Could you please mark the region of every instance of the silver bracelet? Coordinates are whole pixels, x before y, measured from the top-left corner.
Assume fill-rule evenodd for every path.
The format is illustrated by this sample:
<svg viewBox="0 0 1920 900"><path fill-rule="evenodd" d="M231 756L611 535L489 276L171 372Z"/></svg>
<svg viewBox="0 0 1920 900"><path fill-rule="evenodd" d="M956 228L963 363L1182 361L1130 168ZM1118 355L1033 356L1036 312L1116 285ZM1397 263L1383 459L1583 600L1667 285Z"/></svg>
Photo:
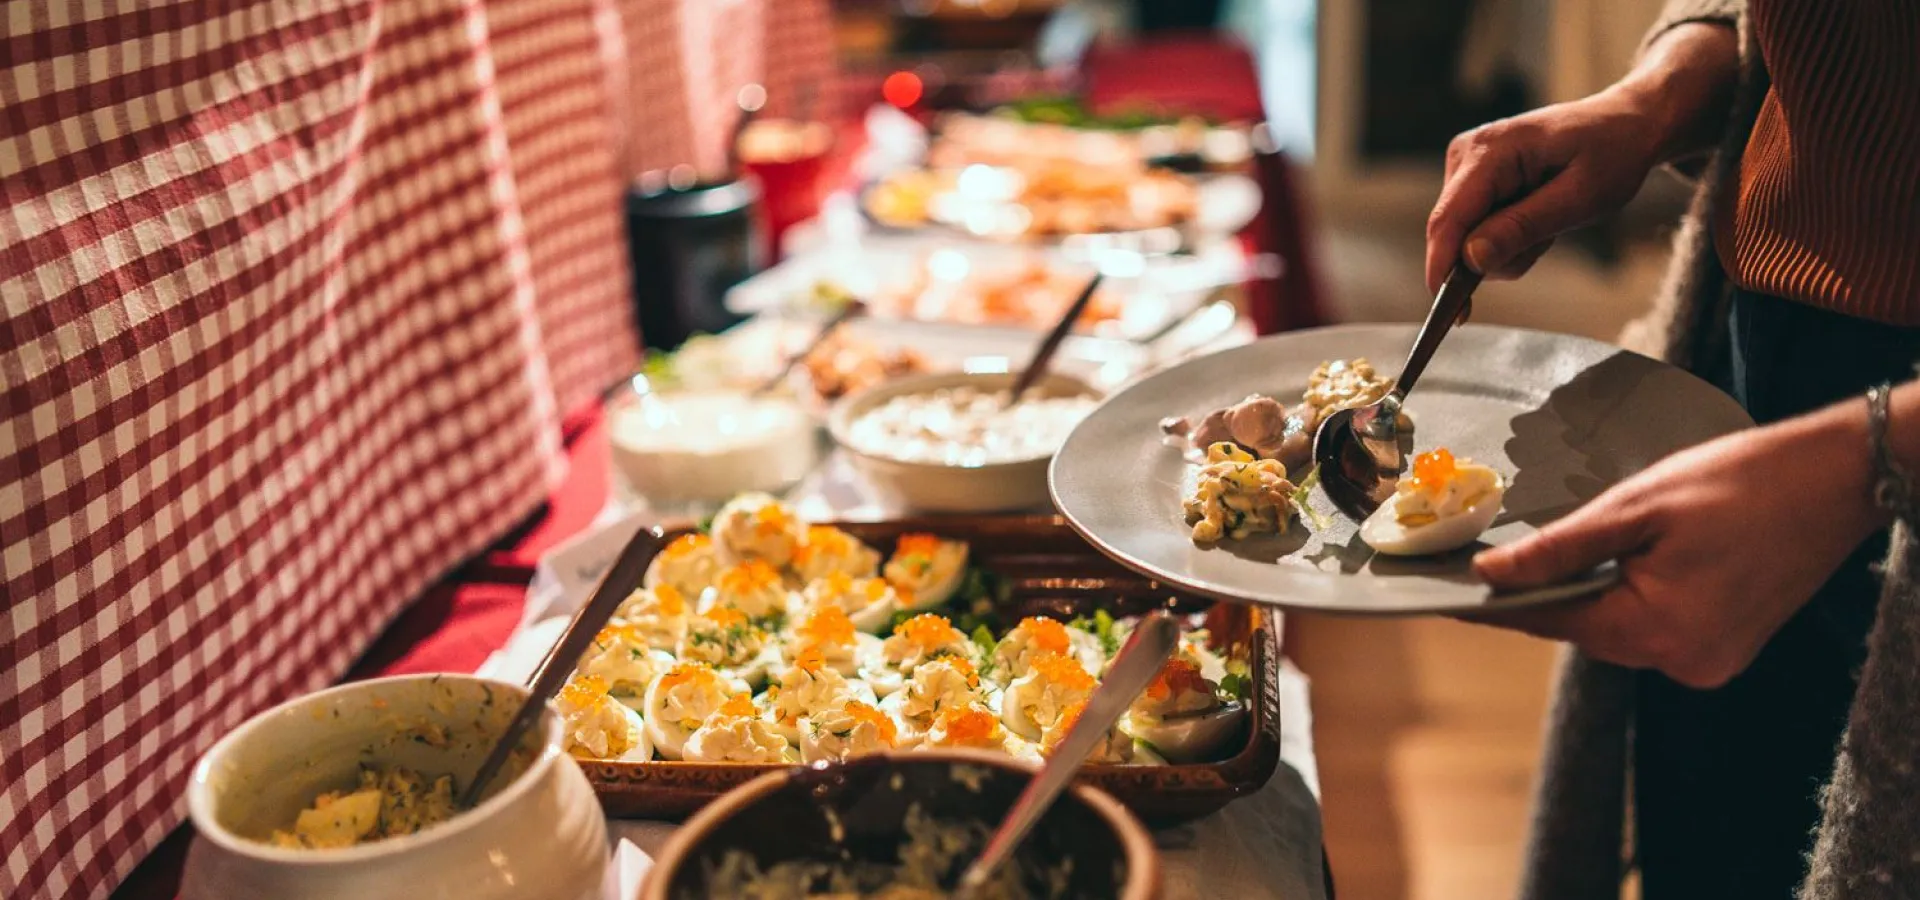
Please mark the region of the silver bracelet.
<svg viewBox="0 0 1920 900"><path fill-rule="evenodd" d="M1873 472L1873 501L1877 507L1900 518L1913 520L1915 507L1911 477L1906 470L1893 456L1887 437L1889 423L1891 386L1886 382L1868 389L1866 397L1868 408L1868 433Z"/></svg>

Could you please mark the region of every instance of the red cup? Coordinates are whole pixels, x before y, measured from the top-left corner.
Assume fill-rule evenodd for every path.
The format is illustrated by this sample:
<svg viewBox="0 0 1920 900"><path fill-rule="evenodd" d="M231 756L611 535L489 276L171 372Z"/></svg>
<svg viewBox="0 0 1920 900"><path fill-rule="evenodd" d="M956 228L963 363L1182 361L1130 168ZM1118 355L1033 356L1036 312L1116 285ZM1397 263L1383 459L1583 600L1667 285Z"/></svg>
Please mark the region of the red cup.
<svg viewBox="0 0 1920 900"><path fill-rule="evenodd" d="M768 261L779 261L783 235L795 224L817 216L836 179L835 134L826 123L771 119L754 121L741 138L740 157L743 165L759 182L762 192L762 211Z"/></svg>

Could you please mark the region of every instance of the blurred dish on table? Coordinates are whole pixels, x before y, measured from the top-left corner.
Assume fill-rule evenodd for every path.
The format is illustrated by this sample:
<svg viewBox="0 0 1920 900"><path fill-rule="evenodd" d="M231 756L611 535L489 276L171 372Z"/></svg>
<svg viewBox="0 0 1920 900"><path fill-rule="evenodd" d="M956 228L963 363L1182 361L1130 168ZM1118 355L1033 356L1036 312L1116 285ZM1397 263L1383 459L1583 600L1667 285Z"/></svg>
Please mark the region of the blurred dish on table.
<svg viewBox="0 0 1920 900"><path fill-rule="evenodd" d="M815 419L798 400L780 395L755 396L738 389L655 390L646 376L638 376L613 396L606 405L613 464L628 489L656 504L716 503L744 491L781 491L800 480L817 465L820 450Z"/></svg>

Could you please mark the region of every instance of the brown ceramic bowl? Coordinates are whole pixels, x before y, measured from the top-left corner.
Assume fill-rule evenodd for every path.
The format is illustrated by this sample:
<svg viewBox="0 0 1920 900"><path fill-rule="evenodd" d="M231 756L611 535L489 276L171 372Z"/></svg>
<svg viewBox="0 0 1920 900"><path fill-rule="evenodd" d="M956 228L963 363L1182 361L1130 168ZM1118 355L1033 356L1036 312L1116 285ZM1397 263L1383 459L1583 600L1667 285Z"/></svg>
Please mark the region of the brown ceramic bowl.
<svg viewBox="0 0 1920 900"><path fill-rule="evenodd" d="M896 860L909 807L917 805L937 821L981 824L981 841L1011 807L1038 767L1003 755L977 751L945 750L874 755L847 762L766 774L723 796L686 823L663 848L641 893L642 900L675 900L721 896L711 878L723 859L736 850L750 855L761 871L785 861L833 861L851 857L886 862ZM1065 893L1034 892L1037 897L1155 900L1160 897L1160 863L1148 832L1117 801L1102 792L1076 784L1060 797L1017 851L1014 863L1033 873L1053 870L1063 860L1072 860ZM963 855L943 882L950 886L977 851Z"/></svg>

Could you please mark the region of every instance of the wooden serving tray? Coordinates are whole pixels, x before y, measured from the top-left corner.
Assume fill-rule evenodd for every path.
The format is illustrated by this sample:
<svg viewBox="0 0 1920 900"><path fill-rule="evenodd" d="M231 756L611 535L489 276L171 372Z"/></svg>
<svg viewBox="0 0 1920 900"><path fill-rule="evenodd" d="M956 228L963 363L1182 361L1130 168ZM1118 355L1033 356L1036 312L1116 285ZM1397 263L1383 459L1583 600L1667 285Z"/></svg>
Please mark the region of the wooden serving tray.
<svg viewBox="0 0 1920 900"><path fill-rule="evenodd" d="M1172 824L1205 816L1264 786L1277 768L1280 744L1278 693L1279 646L1276 624L1265 609L1214 602L1168 589L1101 556L1057 516L958 516L870 522L831 522L863 541L889 554L900 535L921 532L970 543L970 563L1001 577L1006 588L1002 607L1010 621L1033 614L1069 618L1102 609L1116 617L1136 616L1163 606L1202 617L1216 652L1251 663L1250 719L1246 743L1225 760L1201 764L1120 766L1095 764L1084 768L1079 781L1106 790L1150 824ZM581 761L582 766L608 814L615 817L681 820L728 791L781 765L654 761L642 763ZM693 529L681 527L665 532L669 540Z"/></svg>

